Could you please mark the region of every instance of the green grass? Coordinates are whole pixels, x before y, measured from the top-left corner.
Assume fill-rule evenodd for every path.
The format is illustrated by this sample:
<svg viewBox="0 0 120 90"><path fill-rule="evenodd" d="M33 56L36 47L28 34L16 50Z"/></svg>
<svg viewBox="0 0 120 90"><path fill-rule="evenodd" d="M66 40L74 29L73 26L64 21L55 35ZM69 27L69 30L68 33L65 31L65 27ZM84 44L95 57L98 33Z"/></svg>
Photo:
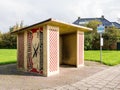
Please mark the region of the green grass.
<svg viewBox="0 0 120 90"><path fill-rule="evenodd" d="M107 51L103 50L102 53L102 63L106 64L107 65L111 66L115 65L120 64L120 51ZM100 62L100 51L98 50L87 50L89 51L85 51L85 60L93 61Z"/></svg>
<svg viewBox="0 0 120 90"><path fill-rule="evenodd" d="M103 50L102 53L102 63L106 64L107 65L113 66L114 65L120 64L120 51L107 51ZM17 60L16 55L17 57L17 52L16 54L17 50L15 49L0 49L0 64L3 64L16 63ZM93 61L100 62L100 51L98 50L87 50L89 51L85 51L85 60Z"/></svg>
<svg viewBox="0 0 120 90"><path fill-rule="evenodd" d="M18 50L14 49L0 49L0 64L5 64L16 63L17 59L16 58L16 51Z"/></svg>

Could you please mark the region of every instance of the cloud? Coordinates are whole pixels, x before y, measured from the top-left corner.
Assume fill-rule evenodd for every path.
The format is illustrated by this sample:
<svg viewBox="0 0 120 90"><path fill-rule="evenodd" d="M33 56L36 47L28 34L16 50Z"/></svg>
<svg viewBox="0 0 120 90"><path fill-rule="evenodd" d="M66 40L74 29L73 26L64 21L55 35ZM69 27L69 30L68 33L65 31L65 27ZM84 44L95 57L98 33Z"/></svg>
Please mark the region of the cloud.
<svg viewBox="0 0 120 90"><path fill-rule="evenodd" d="M1 0L0 3L0 21L1 19L0 25L0 29L2 32L6 32L9 31L9 27L14 25L17 21L19 24L21 20L23 20L25 25L28 25L36 23L51 17L57 19L67 22L69 22L71 23L76 20L78 16L83 17L101 17L101 15L102 15L106 16L104 17L110 20L116 20L116 18L120 17L120 4L119 0Z"/></svg>

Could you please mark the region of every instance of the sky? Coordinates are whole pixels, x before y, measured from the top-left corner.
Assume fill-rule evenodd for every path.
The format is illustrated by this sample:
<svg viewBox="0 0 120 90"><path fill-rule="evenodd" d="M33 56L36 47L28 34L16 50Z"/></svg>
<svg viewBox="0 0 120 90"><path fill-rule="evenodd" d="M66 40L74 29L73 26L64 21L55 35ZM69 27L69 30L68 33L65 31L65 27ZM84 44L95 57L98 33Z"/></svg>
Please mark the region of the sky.
<svg viewBox="0 0 120 90"><path fill-rule="evenodd" d="M88 18L101 17L103 14L105 18L111 21L115 21L120 22L120 21L117 20L120 18L120 0L0 0L0 32L4 33L9 31L9 28L13 26L17 23L20 24L22 20L23 22L23 24L28 26L36 23L40 22L49 18L52 18L69 23L71 23L75 21L79 17L84 18Z"/></svg>

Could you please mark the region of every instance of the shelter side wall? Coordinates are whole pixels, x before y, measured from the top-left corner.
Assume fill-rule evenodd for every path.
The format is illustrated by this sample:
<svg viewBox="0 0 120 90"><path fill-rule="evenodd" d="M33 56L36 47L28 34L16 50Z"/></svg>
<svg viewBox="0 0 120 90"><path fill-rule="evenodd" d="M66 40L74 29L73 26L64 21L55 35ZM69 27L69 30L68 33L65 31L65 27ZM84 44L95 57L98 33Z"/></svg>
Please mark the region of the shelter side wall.
<svg viewBox="0 0 120 90"><path fill-rule="evenodd" d="M17 65L19 69L24 69L24 33L19 33L17 37L18 41L17 39L17 51L18 55L17 58L18 62L17 60Z"/></svg>
<svg viewBox="0 0 120 90"><path fill-rule="evenodd" d="M82 66L84 66L84 32L77 31L77 67Z"/></svg>
<svg viewBox="0 0 120 90"><path fill-rule="evenodd" d="M77 44L76 46L77 42L76 34L74 31L74 33L62 35L62 64L75 65L76 65L76 61L77 57L76 58L77 50L77 46L76 48Z"/></svg>
<svg viewBox="0 0 120 90"><path fill-rule="evenodd" d="M48 55L48 75L46 76L48 76L59 73L59 27L51 26L47 26L48 34L48 43L47 41L48 45L48 52L49 50Z"/></svg>
<svg viewBox="0 0 120 90"><path fill-rule="evenodd" d="M44 61L43 64L43 75L46 76L47 76L48 72L48 60L49 56L48 58L49 51L48 46L48 33L47 26L44 26L43 29L43 52L44 50L43 54L43 58L44 56L43 61Z"/></svg>
<svg viewBox="0 0 120 90"><path fill-rule="evenodd" d="M41 75L43 75L43 27L37 27L39 28L34 28L28 31L26 35L27 35L27 61L26 59L27 63L27 70L30 72L37 73Z"/></svg>
<svg viewBox="0 0 120 90"><path fill-rule="evenodd" d="M27 32L28 31L24 32L24 70L27 71L27 45L28 47L27 42Z"/></svg>

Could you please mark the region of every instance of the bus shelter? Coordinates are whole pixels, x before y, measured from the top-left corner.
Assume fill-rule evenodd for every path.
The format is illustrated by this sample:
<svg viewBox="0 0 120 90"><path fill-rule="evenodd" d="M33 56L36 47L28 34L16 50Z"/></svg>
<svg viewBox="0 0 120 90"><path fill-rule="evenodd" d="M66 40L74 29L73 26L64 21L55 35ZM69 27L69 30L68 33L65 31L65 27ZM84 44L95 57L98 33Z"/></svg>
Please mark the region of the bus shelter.
<svg viewBox="0 0 120 90"><path fill-rule="evenodd" d="M30 72L37 73L44 76L49 76L60 73L59 72L59 68L61 64L72 65L76 66L77 68L81 66L84 66L84 32L89 31L93 30L92 29L85 27L72 24L70 24L56 20L50 18L50 19L40 22L35 24L12 32L13 34L17 34L17 68L24 71Z"/></svg>

